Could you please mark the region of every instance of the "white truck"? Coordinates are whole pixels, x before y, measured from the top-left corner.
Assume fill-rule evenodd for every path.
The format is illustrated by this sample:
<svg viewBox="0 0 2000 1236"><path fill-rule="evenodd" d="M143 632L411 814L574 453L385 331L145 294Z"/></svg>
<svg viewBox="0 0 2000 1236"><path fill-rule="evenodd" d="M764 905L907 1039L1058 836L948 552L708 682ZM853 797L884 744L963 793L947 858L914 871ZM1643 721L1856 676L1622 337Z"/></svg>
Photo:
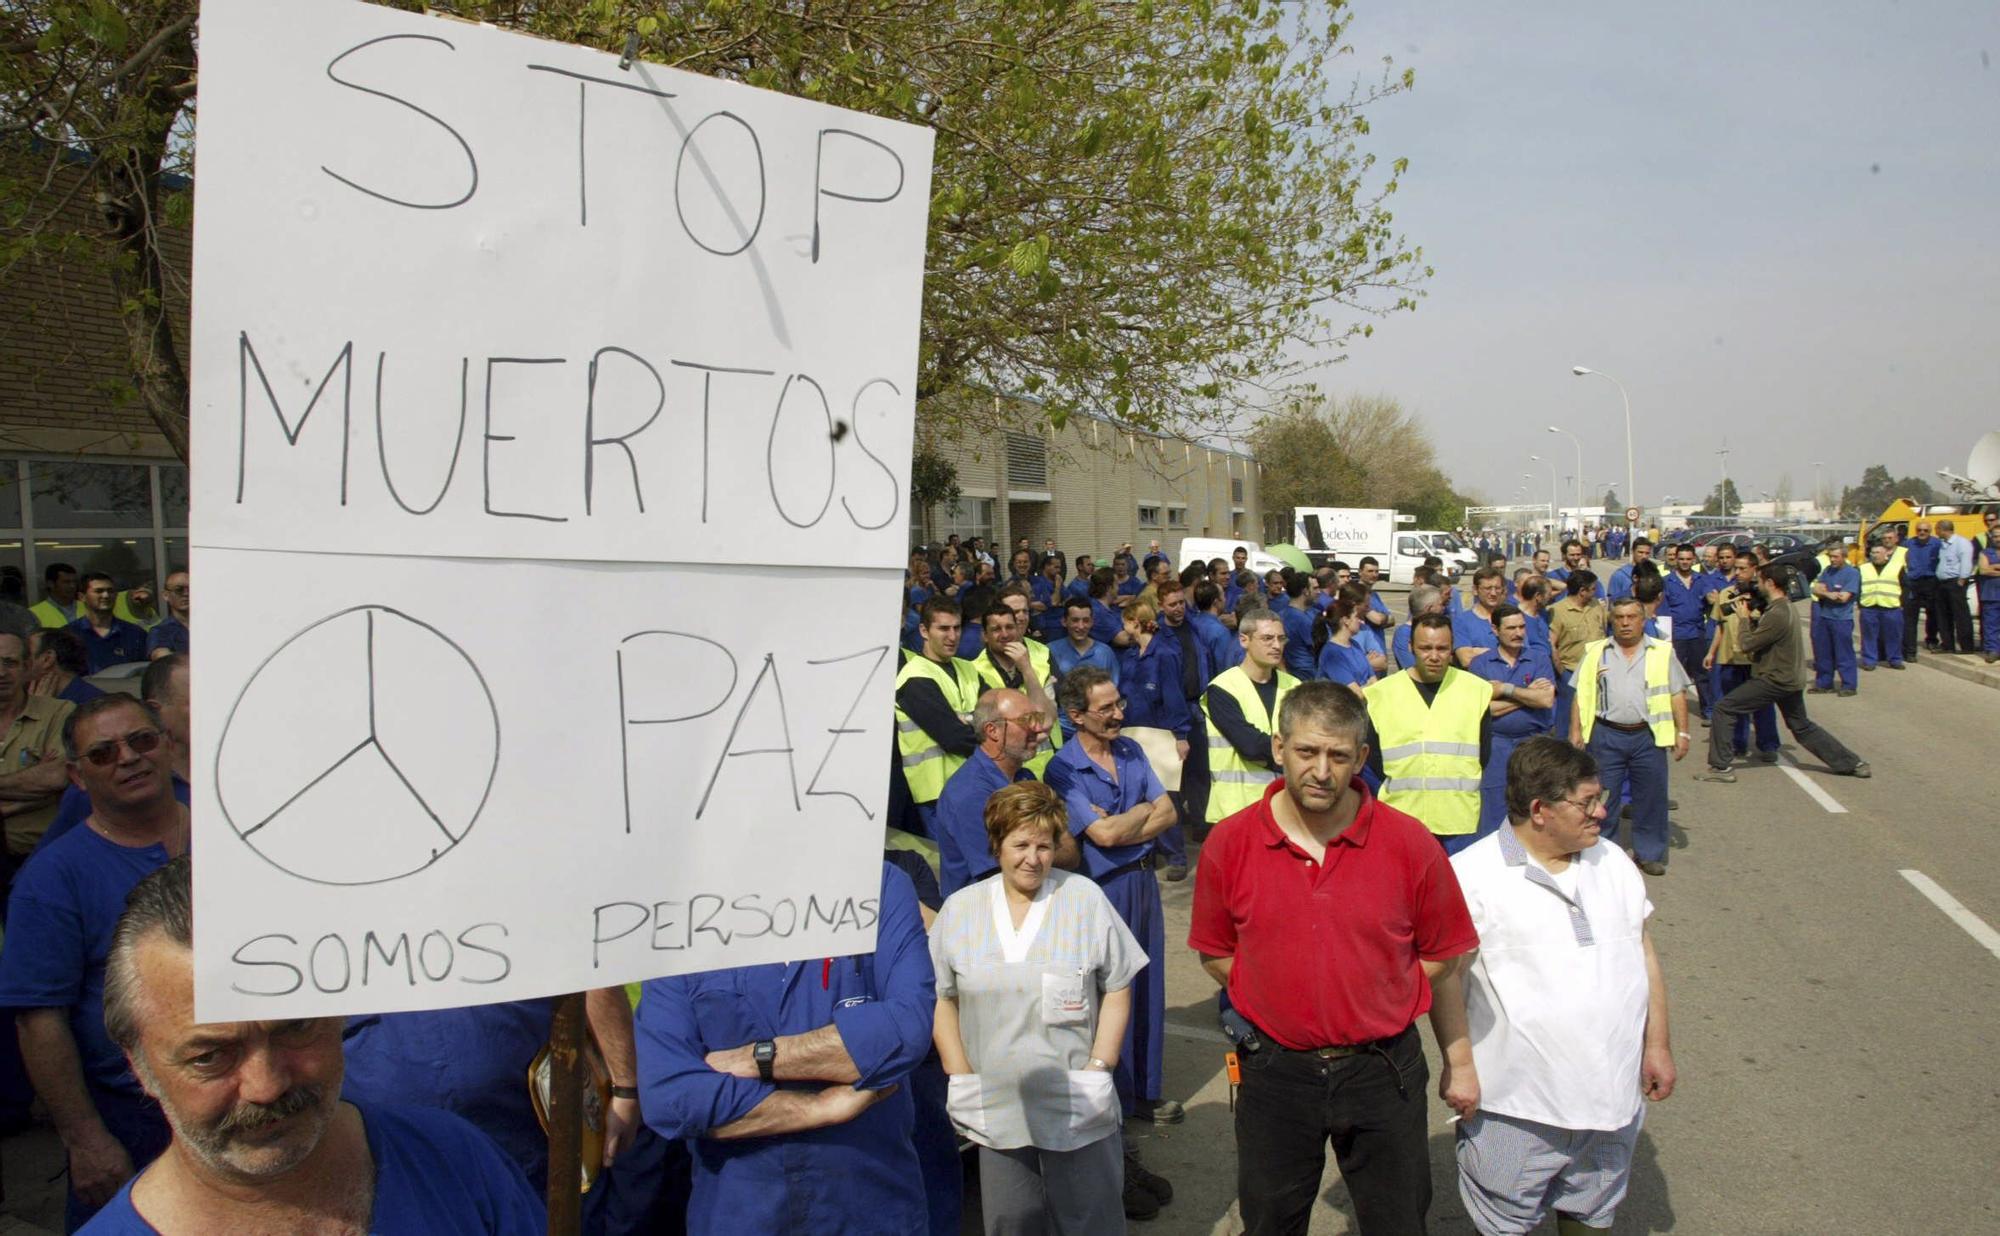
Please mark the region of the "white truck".
<svg viewBox="0 0 2000 1236"><path fill-rule="evenodd" d="M1463 563L1457 555L1434 546L1432 537L1438 534L1422 532L1403 526L1415 521L1388 508L1333 508L1301 507L1294 510L1294 542L1318 568L1340 562L1356 568L1364 555L1376 558L1383 579L1395 584L1407 585L1426 556L1435 554L1444 559L1447 576L1455 576Z"/></svg>

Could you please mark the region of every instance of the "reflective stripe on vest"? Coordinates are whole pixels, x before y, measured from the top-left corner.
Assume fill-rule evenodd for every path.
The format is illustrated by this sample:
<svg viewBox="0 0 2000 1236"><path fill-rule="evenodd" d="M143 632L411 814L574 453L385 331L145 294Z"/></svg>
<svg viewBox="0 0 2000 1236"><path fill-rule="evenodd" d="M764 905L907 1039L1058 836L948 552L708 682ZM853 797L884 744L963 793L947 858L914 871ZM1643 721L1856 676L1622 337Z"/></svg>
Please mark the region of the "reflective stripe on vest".
<svg viewBox="0 0 2000 1236"><path fill-rule="evenodd" d="M1889 608L1900 608L1902 595L1901 579L1903 564L1893 559L1878 570L1873 562L1864 563L1860 568L1862 584L1860 604L1866 607Z"/></svg>
<svg viewBox="0 0 2000 1236"><path fill-rule="evenodd" d="M1489 682L1457 668L1448 668L1431 705L1427 707L1409 671L1399 672L1364 688L1371 719L1382 747L1384 781L1378 799L1421 820L1436 835L1463 835L1477 831L1481 773L1479 740L1481 725L1493 695Z"/></svg>
<svg viewBox="0 0 2000 1236"><path fill-rule="evenodd" d="M1277 774L1267 768L1249 764L1225 737L1210 715L1206 690L1201 701L1209 735L1211 788L1205 819L1213 824L1259 801ZM1209 689L1220 689L1234 701L1248 723L1266 733L1275 732L1277 711L1299 680L1283 670L1275 670L1277 685L1272 711L1267 713L1255 685L1240 665L1225 670L1213 679Z"/></svg>
<svg viewBox="0 0 2000 1236"><path fill-rule="evenodd" d="M936 802L951 774L964 763L964 759L947 753L924 729L898 707L895 714L899 759L914 803ZM923 677L937 683L949 708L963 716L969 716L981 693L979 673L970 662L956 658L951 661L951 674L927 656L918 656L906 662L896 678L897 689L913 678Z"/></svg>
<svg viewBox="0 0 2000 1236"><path fill-rule="evenodd" d="M1644 646L1645 697L1647 720L1656 746L1670 748L1675 747L1678 735L1673 718L1670 661L1673 654L1665 641L1648 638ZM1578 685L1575 700L1583 741L1588 744L1597 718L1600 670L1612 640L1595 641L1587 648L1576 672Z"/></svg>

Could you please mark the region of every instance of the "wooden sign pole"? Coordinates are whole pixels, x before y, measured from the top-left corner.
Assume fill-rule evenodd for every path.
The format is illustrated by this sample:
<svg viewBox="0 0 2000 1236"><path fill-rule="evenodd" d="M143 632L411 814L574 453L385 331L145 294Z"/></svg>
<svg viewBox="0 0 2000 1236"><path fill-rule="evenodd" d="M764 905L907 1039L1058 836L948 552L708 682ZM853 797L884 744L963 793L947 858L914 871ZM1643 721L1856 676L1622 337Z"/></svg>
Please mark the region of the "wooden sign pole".
<svg viewBox="0 0 2000 1236"><path fill-rule="evenodd" d="M585 996L575 992L559 999L551 1029L548 1180L548 1231L551 1236L581 1236L582 1047L585 1030Z"/></svg>

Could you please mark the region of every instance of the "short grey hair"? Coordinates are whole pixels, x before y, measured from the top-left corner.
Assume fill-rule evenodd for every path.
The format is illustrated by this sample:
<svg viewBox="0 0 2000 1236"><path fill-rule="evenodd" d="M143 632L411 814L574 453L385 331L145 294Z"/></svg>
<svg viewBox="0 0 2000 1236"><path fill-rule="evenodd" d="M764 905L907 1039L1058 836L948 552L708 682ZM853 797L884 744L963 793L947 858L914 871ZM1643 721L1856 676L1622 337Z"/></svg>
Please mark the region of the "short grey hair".
<svg viewBox="0 0 2000 1236"><path fill-rule="evenodd" d="M970 725L978 741L983 743L987 726L1001 721L1000 706L1002 690L996 688L983 693L978 697L971 715Z"/></svg>
<svg viewBox="0 0 2000 1236"><path fill-rule="evenodd" d="M1279 709L1278 728L1280 736L1288 738L1300 728L1309 726L1351 738L1359 743L1366 739L1368 716L1364 702L1344 685L1327 680L1313 680L1300 684L1287 693Z"/></svg>
<svg viewBox="0 0 2000 1236"><path fill-rule="evenodd" d="M1411 589L1408 598L1409 612L1413 618L1441 600L1443 591L1431 585L1419 585Z"/></svg>
<svg viewBox="0 0 2000 1236"><path fill-rule="evenodd" d="M135 954L140 944L156 934L183 948L192 948L191 858L184 853L141 880L127 896L126 907L116 926L106 964L103 994L104 1021L107 1034L121 1049L136 1056L139 1035Z"/></svg>

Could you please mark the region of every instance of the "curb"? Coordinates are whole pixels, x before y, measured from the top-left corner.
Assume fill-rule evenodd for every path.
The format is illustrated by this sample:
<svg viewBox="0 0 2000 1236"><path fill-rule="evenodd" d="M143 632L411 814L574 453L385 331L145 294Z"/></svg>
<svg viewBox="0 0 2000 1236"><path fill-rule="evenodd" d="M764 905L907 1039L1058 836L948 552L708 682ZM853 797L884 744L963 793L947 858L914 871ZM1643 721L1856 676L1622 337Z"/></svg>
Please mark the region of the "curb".
<svg viewBox="0 0 2000 1236"><path fill-rule="evenodd" d="M1959 657L1945 656L1933 653L1921 655L1914 659L1914 664L1957 678L1980 685L2000 689L2000 672L1986 667L1984 663L1965 663Z"/></svg>

